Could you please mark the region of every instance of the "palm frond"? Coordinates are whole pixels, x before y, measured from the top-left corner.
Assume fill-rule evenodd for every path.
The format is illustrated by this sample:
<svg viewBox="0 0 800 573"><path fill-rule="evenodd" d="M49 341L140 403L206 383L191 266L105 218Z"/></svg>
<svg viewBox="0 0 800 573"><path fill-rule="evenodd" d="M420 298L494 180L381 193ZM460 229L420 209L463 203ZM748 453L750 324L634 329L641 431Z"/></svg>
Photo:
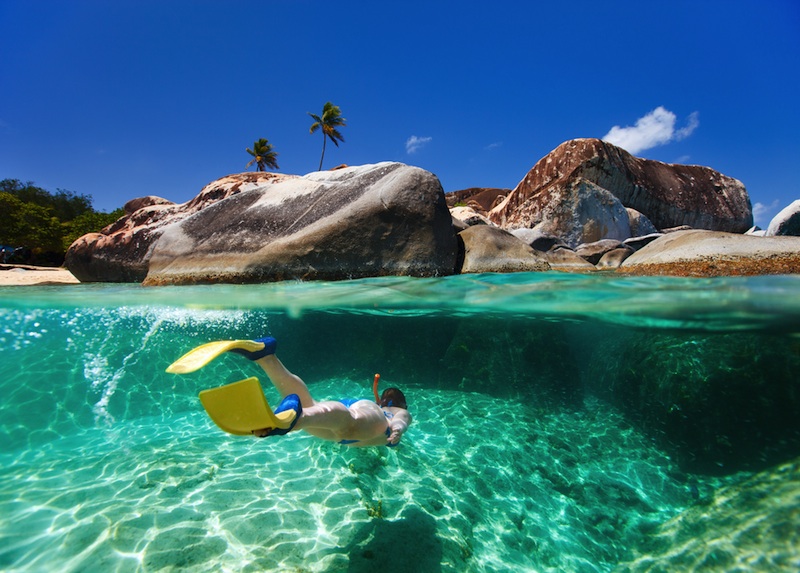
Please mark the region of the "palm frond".
<svg viewBox="0 0 800 573"><path fill-rule="evenodd" d="M273 145L269 143L266 138L261 138L253 143L253 148L246 148L247 153L253 156L253 159L246 165L245 169L249 168L255 163L257 166L258 171L265 171L267 166L279 169L276 158L278 154L274 150Z"/></svg>

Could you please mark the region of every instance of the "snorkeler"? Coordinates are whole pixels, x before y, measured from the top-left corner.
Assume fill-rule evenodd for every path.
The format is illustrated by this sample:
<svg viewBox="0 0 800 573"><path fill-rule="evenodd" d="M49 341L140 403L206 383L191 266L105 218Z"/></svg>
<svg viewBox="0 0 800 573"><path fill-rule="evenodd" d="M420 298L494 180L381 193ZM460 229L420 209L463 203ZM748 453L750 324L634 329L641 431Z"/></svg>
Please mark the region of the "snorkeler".
<svg viewBox="0 0 800 573"><path fill-rule="evenodd" d="M283 398L282 402L274 411L270 410L257 379L253 378L199 393L201 401L211 417L223 430L237 434L250 434L260 437L280 435L301 430L319 438L355 447L385 445L396 446L412 421L403 392L396 388L386 388L377 402L366 399L348 399L318 402L312 397L306 384L282 364L275 354L277 343L271 336L257 340L237 341L220 341L206 344L191 351L170 366L166 371L180 374L195 371L223 352L233 352L244 356L260 365Z"/></svg>

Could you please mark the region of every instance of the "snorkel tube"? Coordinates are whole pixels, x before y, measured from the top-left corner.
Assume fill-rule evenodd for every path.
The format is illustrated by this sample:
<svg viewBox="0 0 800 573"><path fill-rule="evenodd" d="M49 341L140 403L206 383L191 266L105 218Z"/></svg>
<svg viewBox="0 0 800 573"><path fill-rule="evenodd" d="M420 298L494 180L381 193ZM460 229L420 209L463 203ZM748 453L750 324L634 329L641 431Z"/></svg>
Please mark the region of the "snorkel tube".
<svg viewBox="0 0 800 573"><path fill-rule="evenodd" d="M374 376L373 387L373 393L377 404L380 405L380 400L378 392L378 386L380 379L380 374L376 373Z"/></svg>

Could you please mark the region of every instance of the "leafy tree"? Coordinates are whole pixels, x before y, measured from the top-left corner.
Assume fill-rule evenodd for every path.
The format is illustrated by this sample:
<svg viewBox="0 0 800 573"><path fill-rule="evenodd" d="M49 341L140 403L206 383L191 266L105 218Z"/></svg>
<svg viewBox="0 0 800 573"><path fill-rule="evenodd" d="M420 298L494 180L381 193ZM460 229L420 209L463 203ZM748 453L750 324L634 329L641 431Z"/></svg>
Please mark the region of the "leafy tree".
<svg viewBox="0 0 800 573"><path fill-rule="evenodd" d="M15 196L10 193L4 191L0 191L0 245L16 246L20 244L17 238L22 234L20 215L23 203Z"/></svg>
<svg viewBox="0 0 800 573"><path fill-rule="evenodd" d="M261 138L254 142L253 149L247 148L246 151L254 158L244 167L247 169L255 163L258 171L266 171L266 167L270 167L274 169L279 169L277 162L277 153L273 150L273 146L265 138Z"/></svg>
<svg viewBox="0 0 800 573"><path fill-rule="evenodd" d="M91 207L91 197L59 189L56 193L51 193L30 183L23 183L15 179L0 180L0 244L12 247L25 247L26 263L61 264L68 246L78 237L89 232L98 231L123 215L122 208L110 213L97 212Z"/></svg>
<svg viewBox="0 0 800 573"><path fill-rule="evenodd" d="M73 220L62 223L63 227L63 235L62 248L65 253L74 241L84 235L89 233L98 232L107 226L113 223L125 215L124 209L120 208L109 213L97 212L94 211L80 215Z"/></svg>
<svg viewBox="0 0 800 573"><path fill-rule="evenodd" d="M25 203L31 203L53 209L53 215L62 221L69 221L82 214L94 211L91 204L91 196L79 195L71 191L58 189L54 194L35 186L31 182L23 183L16 179L5 179L0 182L0 192L6 192L16 197Z"/></svg>
<svg viewBox="0 0 800 573"><path fill-rule="evenodd" d="M44 251L53 251L57 252L61 250L61 225L59 221L53 214L52 208L22 201L8 193L0 192L0 210L2 214L0 234L0 243L12 246L26 246Z"/></svg>
<svg viewBox="0 0 800 573"><path fill-rule="evenodd" d="M326 147L326 142L329 138L338 148L338 141L344 141L343 135L336 128L340 126L346 126L346 119L341 117L341 111L339 107L329 102L324 104L322 116L306 112L315 120L310 129L310 133L312 134L321 129L323 136L323 142L322 153L319 168L321 171Z"/></svg>

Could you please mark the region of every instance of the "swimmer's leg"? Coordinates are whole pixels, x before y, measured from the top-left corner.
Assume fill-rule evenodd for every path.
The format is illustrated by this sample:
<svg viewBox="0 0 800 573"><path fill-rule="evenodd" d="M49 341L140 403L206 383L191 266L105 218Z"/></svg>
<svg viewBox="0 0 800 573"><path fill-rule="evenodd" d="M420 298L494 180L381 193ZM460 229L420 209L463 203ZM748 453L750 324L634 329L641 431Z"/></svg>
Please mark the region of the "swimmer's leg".
<svg viewBox="0 0 800 573"><path fill-rule="evenodd" d="M316 402L312 398L306 385L301 378L290 372L286 368L274 354L270 354L257 359L256 361L266 373L270 380L281 395L285 397L292 394L297 394L304 409L314 406Z"/></svg>
<svg viewBox="0 0 800 573"><path fill-rule="evenodd" d="M232 351L258 363L267 374L273 384L283 398L292 394L297 394L304 409L311 406L315 403L302 379L288 371L275 355L277 344L276 339L270 336L254 340L264 345L263 349L256 351L249 351L237 348Z"/></svg>

